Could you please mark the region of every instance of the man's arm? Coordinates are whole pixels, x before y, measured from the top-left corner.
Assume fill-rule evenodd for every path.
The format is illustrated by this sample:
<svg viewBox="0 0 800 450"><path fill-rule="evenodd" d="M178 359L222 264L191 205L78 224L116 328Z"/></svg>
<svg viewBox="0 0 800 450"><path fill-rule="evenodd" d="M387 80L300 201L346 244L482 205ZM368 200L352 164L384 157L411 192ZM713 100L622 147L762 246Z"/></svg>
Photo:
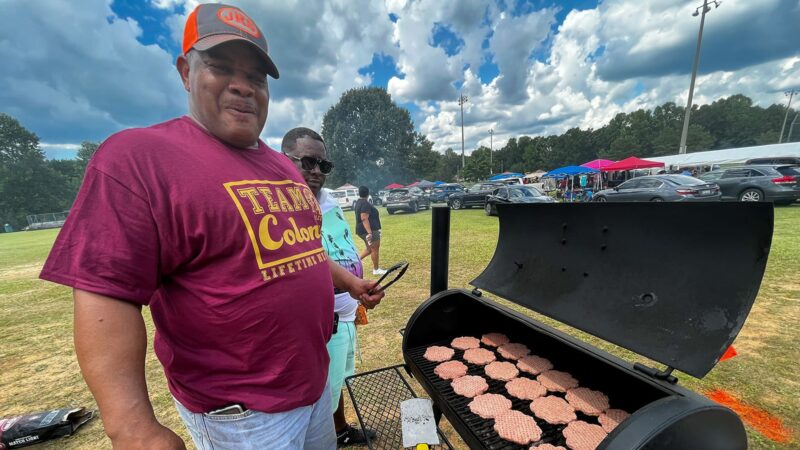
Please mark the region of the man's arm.
<svg viewBox="0 0 800 450"><path fill-rule="evenodd" d="M147 341L145 324L141 312L141 307L132 303L74 288L74 339L76 352L82 374L99 407L106 433L112 441L115 450L150 448L162 450L186 449L182 439L156 420L148 394L144 370Z"/></svg>
<svg viewBox="0 0 800 450"><path fill-rule="evenodd" d="M334 286L339 289L349 292L352 297L359 300L367 309L371 309L378 305L385 294L384 292L372 295L368 294L369 290L376 286L376 282L359 278L354 275L331 259L328 259Z"/></svg>

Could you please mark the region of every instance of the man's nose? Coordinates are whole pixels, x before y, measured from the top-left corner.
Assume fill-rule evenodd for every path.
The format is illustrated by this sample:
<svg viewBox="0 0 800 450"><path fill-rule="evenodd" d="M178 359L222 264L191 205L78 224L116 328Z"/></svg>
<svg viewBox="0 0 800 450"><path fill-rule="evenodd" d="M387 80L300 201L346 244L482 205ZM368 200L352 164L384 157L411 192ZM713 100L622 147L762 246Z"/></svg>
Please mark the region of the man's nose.
<svg viewBox="0 0 800 450"><path fill-rule="evenodd" d="M254 95L255 90L247 74L240 70L234 70L234 72L230 79L229 84L229 89L240 95L244 97L249 97Z"/></svg>

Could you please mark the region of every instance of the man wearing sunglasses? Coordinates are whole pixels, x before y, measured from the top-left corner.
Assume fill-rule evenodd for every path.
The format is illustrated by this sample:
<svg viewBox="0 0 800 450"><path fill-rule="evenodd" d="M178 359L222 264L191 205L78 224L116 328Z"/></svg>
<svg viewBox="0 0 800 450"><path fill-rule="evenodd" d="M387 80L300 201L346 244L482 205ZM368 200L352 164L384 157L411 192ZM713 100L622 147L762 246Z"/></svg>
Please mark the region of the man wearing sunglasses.
<svg viewBox="0 0 800 450"><path fill-rule="evenodd" d="M282 150L294 163L319 202L322 213L322 236L323 246L330 258L354 275L360 278L363 276L363 269L350 227L336 199L329 195L329 191L323 188L326 178L333 168L333 164L326 159L326 148L322 137L311 129L299 127L291 130L283 137ZM336 289L334 310L338 317L338 326L327 346L330 357L328 380L331 391L333 415L339 447L366 443L365 431L356 428L347 423L344 411L344 402L341 395L344 379L354 374L357 342L355 322L356 314L359 303L348 293ZM366 308L372 309L380 302L361 301ZM366 430L370 437L375 437L375 432Z"/></svg>
<svg viewBox="0 0 800 450"><path fill-rule="evenodd" d="M254 21L238 7L210 3L200 5L187 17L182 50L176 65L188 98L188 115L153 126L122 131L106 139L89 163L81 189L41 274L41 278L73 287L75 348L81 371L98 404L105 429L114 449L185 449L183 439L157 421L145 381L147 334L141 308L149 305L155 327L154 350L163 367L176 408L198 450L283 449L330 450L336 447L326 372L329 360L326 344L333 331L333 284L367 303L379 301L380 296L367 294L375 285L353 275L326 257L321 241L321 215L316 199L292 163L258 138L266 123L269 100L268 75L277 80L279 73L269 54L266 38Z"/></svg>

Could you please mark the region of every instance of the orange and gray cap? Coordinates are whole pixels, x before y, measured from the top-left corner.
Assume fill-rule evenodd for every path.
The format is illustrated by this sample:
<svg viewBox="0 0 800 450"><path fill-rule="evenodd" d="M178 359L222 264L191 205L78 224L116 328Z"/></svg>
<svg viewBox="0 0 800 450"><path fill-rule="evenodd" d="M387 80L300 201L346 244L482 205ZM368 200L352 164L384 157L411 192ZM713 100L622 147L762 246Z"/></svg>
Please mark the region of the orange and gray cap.
<svg viewBox="0 0 800 450"><path fill-rule="evenodd" d="M185 56L192 48L202 51L207 50L225 42L236 40L243 40L253 45L262 57L267 67L267 73L275 79L279 78L278 70L268 53L268 45L265 37L254 21L239 8L221 4L202 4L197 6L189 16L185 27L182 50Z"/></svg>

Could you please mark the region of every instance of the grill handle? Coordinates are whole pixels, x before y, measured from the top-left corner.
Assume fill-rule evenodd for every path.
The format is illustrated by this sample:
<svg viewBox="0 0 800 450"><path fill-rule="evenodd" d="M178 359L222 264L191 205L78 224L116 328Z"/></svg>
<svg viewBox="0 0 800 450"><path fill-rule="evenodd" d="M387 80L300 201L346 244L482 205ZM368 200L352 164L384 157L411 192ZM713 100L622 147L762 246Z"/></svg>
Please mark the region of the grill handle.
<svg viewBox="0 0 800 450"><path fill-rule="evenodd" d="M445 206L432 207L432 226L431 249L431 275L430 292L431 296L448 289L449 242L450 232L450 208Z"/></svg>

